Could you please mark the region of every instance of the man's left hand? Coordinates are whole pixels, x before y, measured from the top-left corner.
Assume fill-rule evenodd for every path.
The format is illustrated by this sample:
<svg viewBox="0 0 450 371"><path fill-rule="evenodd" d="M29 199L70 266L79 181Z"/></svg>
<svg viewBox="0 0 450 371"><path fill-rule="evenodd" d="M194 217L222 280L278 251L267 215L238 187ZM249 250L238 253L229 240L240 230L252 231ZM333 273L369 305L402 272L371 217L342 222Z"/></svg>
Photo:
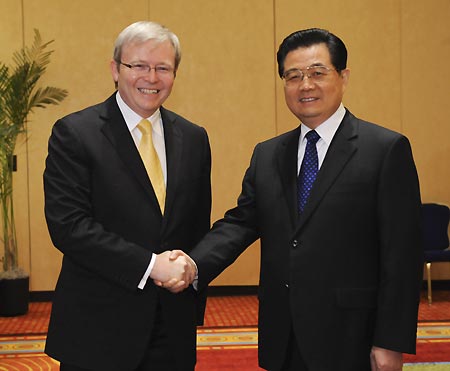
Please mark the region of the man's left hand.
<svg viewBox="0 0 450 371"><path fill-rule="evenodd" d="M386 349L373 346L371 352L370 358L371 364L371 371L402 371L403 363L403 357L402 353Z"/></svg>

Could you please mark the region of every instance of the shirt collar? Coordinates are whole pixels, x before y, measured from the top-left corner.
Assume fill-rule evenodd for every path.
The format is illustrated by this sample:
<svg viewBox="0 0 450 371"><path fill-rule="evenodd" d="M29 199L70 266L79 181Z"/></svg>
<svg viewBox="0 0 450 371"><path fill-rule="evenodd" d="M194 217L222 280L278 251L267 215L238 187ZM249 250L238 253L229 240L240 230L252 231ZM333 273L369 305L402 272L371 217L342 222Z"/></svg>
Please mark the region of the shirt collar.
<svg viewBox="0 0 450 371"><path fill-rule="evenodd" d="M336 112L332 115L315 129L315 130L319 135L321 139L325 141L329 146L337 130L345 115L346 111L342 103L341 103ZM302 141L307 133L312 130L304 124L302 124L301 127L300 141Z"/></svg>
<svg viewBox="0 0 450 371"><path fill-rule="evenodd" d="M143 118L131 109L125 102L118 91L116 95L116 100L120 110L123 116L129 130L131 132L136 128L139 123ZM163 134L163 130L160 110L158 108L150 117L146 117L152 124L153 130L158 134L162 136Z"/></svg>

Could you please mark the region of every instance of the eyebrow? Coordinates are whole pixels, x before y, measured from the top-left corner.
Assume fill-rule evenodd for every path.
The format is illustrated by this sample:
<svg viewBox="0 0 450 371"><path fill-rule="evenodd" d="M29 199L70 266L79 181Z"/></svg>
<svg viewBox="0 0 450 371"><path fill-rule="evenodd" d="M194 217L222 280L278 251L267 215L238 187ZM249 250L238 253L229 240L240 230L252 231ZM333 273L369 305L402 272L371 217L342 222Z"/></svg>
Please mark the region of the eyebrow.
<svg viewBox="0 0 450 371"><path fill-rule="evenodd" d="M318 63L314 63L304 68L295 67L287 69L286 72L289 71L296 70L300 70L309 68L314 67L327 67L326 65L320 62L316 62Z"/></svg>

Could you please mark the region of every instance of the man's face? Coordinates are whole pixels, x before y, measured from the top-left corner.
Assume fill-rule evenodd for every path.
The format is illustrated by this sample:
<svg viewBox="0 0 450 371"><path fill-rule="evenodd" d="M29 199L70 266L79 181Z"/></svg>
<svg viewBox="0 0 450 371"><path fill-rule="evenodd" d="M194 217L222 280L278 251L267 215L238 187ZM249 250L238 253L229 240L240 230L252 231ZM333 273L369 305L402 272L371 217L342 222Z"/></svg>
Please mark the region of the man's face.
<svg viewBox="0 0 450 371"><path fill-rule="evenodd" d="M141 43L132 43L123 46L122 53L121 62L127 64L134 65L138 64L152 67L151 71L138 72L123 65L118 66L113 60L111 63L111 70L114 81L117 81L119 93L127 105L135 112L144 118L151 116L163 103L167 99L171 92L175 77L174 69L175 65L175 52L174 48L170 42L166 41L159 43L153 40L149 40ZM171 73L157 73L153 67L160 67L164 66L170 69Z"/></svg>
<svg viewBox="0 0 450 371"><path fill-rule="evenodd" d="M321 43L306 47L302 47L289 52L286 57L284 63L284 71L288 71L292 69L299 69L306 72L306 68L311 66L318 65L327 67L331 69L328 74L319 81L314 81L310 78L305 76L303 79L284 87L285 99L288 107L297 118L304 124L313 129L317 127L327 119L336 111L340 104L349 78L349 70L347 69L340 72L335 71L331 61L329 52L326 44Z"/></svg>

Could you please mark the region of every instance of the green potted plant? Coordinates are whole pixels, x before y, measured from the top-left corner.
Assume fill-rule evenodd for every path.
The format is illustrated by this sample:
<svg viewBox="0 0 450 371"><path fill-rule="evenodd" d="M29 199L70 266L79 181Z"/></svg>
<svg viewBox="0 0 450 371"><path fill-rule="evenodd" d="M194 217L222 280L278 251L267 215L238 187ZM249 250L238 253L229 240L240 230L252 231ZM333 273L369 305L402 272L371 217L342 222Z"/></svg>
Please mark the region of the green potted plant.
<svg viewBox="0 0 450 371"><path fill-rule="evenodd" d="M43 44L39 31L35 29L33 43L30 48L25 46L13 54L13 65L9 67L0 61L0 221L1 225L0 236L0 244L3 243L4 251L1 261L2 265L0 271L0 315L9 316L23 314L28 311L29 277L18 265L18 250L14 215L13 196L13 173L15 166L15 157L14 152L18 136L23 137L26 141L28 116L37 107L44 108L50 104L58 104L68 95L66 90L53 87L38 87L38 82L45 72L53 51L46 50L53 40Z"/></svg>

